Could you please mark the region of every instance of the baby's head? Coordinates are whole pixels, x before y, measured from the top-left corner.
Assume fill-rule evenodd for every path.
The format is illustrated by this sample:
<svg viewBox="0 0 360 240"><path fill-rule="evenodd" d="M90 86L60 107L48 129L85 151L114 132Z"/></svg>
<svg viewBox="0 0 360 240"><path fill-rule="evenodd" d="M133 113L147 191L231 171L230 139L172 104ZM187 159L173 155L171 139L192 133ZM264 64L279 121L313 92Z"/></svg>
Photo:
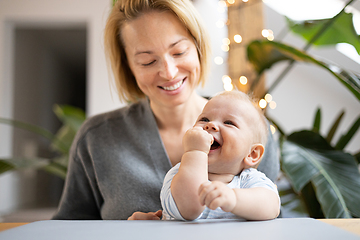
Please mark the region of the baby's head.
<svg viewBox="0 0 360 240"><path fill-rule="evenodd" d="M213 97L211 99L218 97L224 97L228 99L228 104L231 105L244 104L249 107L249 112L242 112L232 113L235 114L243 115L245 114L252 119L251 125L249 125L253 133L253 143L260 143L265 146L268 138L268 128L263 112L263 110L259 107L257 99L254 98L243 92L239 91L225 91L217 94Z"/></svg>
<svg viewBox="0 0 360 240"><path fill-rule="evenodd" d="M209 155L209 171L211 167L217 173L219 168L221 173L226 173L227 171L241 172L243 168L257 167L264 153L267 137L267 125L262 112L253 99L243 92L237 91L231 91L229 92L222 92L211 98L204 108L195 125L201 127L214 137L214 142L211 147Z"/></svg>

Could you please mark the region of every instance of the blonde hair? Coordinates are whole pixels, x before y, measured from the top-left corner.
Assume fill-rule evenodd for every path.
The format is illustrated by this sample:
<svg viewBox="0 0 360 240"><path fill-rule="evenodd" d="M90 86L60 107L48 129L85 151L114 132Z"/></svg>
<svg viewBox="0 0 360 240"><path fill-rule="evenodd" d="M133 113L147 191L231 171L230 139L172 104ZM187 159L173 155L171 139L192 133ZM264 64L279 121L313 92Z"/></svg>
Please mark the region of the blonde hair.
<svg viewBox="0 0 360 240"><path fill-rule="evenodd" d="M118 0L115 4L107 20L104 36L105 53L111 68L120 100L135 102L146 96L138 86L135 78L128 64L121 33L121 29L124 23L128 22L137 18L143 14L150 11L170 11L175 15L188 31L193 38L197 49L201 70L198 84L204 85L209 69L209 60L210 54L209 37L200 16L193 5L189 0Z"/></svg>
<svg viewBox="0 0 360 240"><path fill-rule="evenodd" d="M257 113L256 116L252 116L256 119L253 120L257 120L259 121L254 121L253 131L254 135L254 143L260 143L265 147L268 138L268 134L269 134L268 128L264 114L261 108L259 107L257 99L252 96L240 91L235 90L233 91L224 91L217 94L212 98L219 96L229 96L249 104L253 106ZM259 123L258 126L254 124Z"/></svg>

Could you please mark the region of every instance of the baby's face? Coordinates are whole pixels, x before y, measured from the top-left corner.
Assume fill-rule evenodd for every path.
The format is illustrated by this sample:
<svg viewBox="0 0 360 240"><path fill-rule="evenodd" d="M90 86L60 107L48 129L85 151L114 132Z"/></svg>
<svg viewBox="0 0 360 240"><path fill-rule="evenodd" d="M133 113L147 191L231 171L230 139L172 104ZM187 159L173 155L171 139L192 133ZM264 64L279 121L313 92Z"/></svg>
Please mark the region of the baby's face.
<svg viewBox="0 0 360 240"><path fill-rule="evenodd" d="M256 111L251 104L236 98L222 95L213 98L206 104L195 125L201 127L214 137L214 142L211 147L209 154L209 172L220 174L238 174L244 167L243 159L250 153L253 141L253 129L255 118L253 117Z"/></svg>

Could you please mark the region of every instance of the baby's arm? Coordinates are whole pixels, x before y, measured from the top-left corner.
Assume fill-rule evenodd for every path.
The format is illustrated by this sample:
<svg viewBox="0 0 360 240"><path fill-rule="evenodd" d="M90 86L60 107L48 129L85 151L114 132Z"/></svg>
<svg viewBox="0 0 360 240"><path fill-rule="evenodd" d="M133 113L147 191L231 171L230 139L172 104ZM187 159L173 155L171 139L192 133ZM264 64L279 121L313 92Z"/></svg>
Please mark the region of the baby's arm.
<svg viewBox="0 0 360 240"><path fill-rule="evenodd" d="M180 213L184 219L191 220L196 219L205 208L199 203L198 189L202 183L208 181L208 154L213 140L212 136L200 127L195 127L187 131L183 139L184 153L181 160L181 164L178 172L174 177L171 184L171 192Z"/></svg>
<svg viewBox="0 0 360 240"><path fill-rule="evenodd" d="M213 182L208 182L201 185L199 189L200 203L214 210L218 207L222 208L223 211L232 213L247 220L267 220L276 218L279 214L279 202L278 195L273 191L263 187L259 187L242 189L232 189L222 182L215 181Z"/></svg>

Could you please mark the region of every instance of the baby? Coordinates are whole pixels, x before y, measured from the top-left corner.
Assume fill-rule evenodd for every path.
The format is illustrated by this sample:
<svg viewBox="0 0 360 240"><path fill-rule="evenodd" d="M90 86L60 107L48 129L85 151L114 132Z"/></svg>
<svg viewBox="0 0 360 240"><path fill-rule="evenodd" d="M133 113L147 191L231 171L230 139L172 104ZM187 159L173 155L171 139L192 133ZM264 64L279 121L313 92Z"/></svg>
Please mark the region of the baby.
<svg viewBox="0 0 360 240"><path fill-rule="evenodd" d="M266 122L261 111L248 95L239 91L232 91L219 93L207 103L194 126L185 133L183 140L184 153L180 162L176 165L166 174L160 196L163 209L163 219L190 220L212 218L241 218L249 220L265 220L277 218L280 211L280 198L275 184L262 173L256 170L264 153L268 130Z"/></svg>

